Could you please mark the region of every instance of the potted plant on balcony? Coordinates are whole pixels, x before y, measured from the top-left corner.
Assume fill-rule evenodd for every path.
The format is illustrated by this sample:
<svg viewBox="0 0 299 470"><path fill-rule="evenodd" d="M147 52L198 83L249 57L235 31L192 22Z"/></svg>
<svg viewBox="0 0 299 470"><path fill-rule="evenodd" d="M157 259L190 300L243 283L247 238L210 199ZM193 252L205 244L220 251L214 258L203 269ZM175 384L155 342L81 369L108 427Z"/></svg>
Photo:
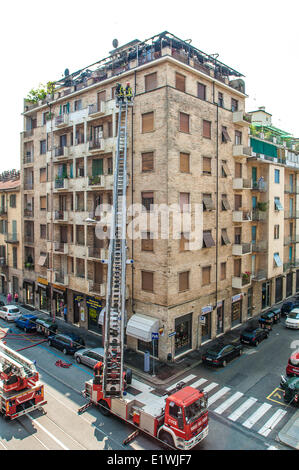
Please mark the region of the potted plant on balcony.
<svg viewBox="0 0 299 470"><path fill-rule="evenodd" d="M248 283L249 283L251 274L251 272L247 271L243 273L242 276L242 285L244 285Z"/></svg>
<svg viewBox="0 0 299 470"><path fill-rule="evenodd" d="M264 212L266 212L267 211L268 203L269 202L258 202L258 210Z"/></svg>

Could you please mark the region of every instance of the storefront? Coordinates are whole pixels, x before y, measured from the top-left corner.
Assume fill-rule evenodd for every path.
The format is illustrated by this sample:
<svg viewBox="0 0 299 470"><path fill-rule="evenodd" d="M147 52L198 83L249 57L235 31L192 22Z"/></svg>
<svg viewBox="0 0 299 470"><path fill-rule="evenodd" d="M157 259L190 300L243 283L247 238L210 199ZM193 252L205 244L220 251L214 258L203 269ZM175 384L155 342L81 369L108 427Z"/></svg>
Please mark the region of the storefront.
<svg viewBox="0 0 299 470"><path fill-rule="evenodd" d="M86 298L86 302L88 318L88 330L95 331L93 332L99 333L99 324L98 320L103 306L102 304L102 300L99 298L87 296Z"/></svg>
<svg viewBox="0 0 299 470"><path fill-rule="evenodd" d="M291 272L287 274L286 279L286 297L290 297L292 294L293 275L293 273Z"/></svg>
<svg viewBox="0 0 299 470"><path fill-rule="evenodd" d="M25 280L23 281L24 297L24 303L31 306L34 306L34 291L35 285L34 281L30 280Z"/></svg>
<svg viewBox="0 0 299 470"><path fill-rule="evenodd" d="M158 333L159 327L159 319L151 317L141 314L133 314L127 322L126 333L128 337L132 337L137 339L137 350L144 352L149 351L151 355L158 357L158 340L152 341L152 333Z"/></svg>
<svg viewBox="0 0 299 470"><path fill-rule="evenodd" d="M0 284L1 294L5 294L7 293L6 290L6 276L3 274L0 275L1 277Z"/></svg>
<svg viewBox="0 0 299 470"><path fill-rule="evenodd" d="M277 303L281 301L283 297L283 278L281 277L277 277L275 283L275 303Z"/></svg>
<svg viewBox="0 0 299 470"><path fill-rule="evenodd" d="M175 320L175 333L176 331L175 340L175 355L180 354L192 348L192 313L180 317Z"/></svg>
<svg viewBox="0 0 299 470"><path fill-rule="evenodd" d="M39 302L39 309L43 311L45 311L49 313L51 310L50 289L48 285L48 281L42 278L38 278L37 281L37 290Z"/></svg>
<svg viewBox="0 0 299 470"><path fill-rule="evenodd" d="M224 332L224 301L221 301L217 302L217 322L216 329L217 335L218 335Z"/></svg>
<svg viewBox="0 0 299 470"><path fill-rule="evenodd" d="M271 303L271 281L267 281L262 284L262 310L268 307L270 307Z"/></svg>
<svg viewBox="0 0 299 470"><path fill-rule="evenodd" d="M202 308L202 311L200 319L201 329L201 343L203 343L208 340L211 339L211 325L212 309L213 311L212 306L209 305Z"/></svg>
<svg viewBox="0 0 299 470"><path fill-rule="evenodd" d="M55 316L59 317L63 317L64 307L67 303L66 294L66 289L60 286L54 284L52 285L53 289L53 300Z"/></svg>
<svg viewBox="0 0 299 470"><path fill-rule="evenodd" d="M73 297L73 323L79 325L80 323L80 313L81 309L84 309L85 312L84 302L84 298L82 295L78 294L74 294Z"/></svg>
<svg viewBox="0 0 299 470"><path fill-rule="evenodd" d="M248 289L247 296L247 317L250 318L252 317L253 313L253 289L252 287Z"/></svg>
<svg viewBox="0 0 299 470"><path fill-rule="evenodd" d="M241 323L242 311L242 294L238 294L232 297L232 306L231 323L231 327L233 327Z"/></svg>
<svg viewBox="0 0 299 470"><path fill-rule="evenodd" d="M296 292L298 292L299 290L299 270L297 270L296 273Z"/></svg>

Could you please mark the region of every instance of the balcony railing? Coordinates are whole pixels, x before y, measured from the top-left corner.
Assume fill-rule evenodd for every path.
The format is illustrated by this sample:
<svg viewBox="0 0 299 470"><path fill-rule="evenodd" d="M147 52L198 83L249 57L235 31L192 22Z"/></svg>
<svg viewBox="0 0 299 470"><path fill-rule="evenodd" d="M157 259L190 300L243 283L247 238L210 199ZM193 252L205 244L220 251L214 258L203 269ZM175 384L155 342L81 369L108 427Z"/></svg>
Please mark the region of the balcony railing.
<svg viewBox="0 0 299 470"><path fill-rule="evenodd" d="M34 160L33 151L26 151L26 155L25 153L23 161L24 163L25 164L33 163Z"/></svg>
<svg viewBox="0 0 299 470"><path fill-rule="evenodd" d="M56 178L55 181L55 189L68 189L68 179L66 178Z"/></svg>
<svg viewBox="0 0 299 470"><path fill-rule="evenodd" d="M93 139L89 141L89 149L90 151L97 150L104 150L104 139L100 138L96 138L98 139Z"/></svg>
<svg viewBox="0 0 299 470"><path fill-rule="evenodd" d="M55 157L68 157L70 153L70 151L69 147L65 146L61 146L63 147L56 147L55 150Z"/></svg>
<svg viewBox="0 0 299 470"><path fill-rule="evenodd" d="M287 245L295 243L299 243L299 235L297 234L293 234L295 235L291 235L284 237L284 245Z"/></svg>
<svg viewBox="0 0 299 470"><path fill-rule="evenodd" d="M257 281L261 281L267 279L267 272L264 270L258 270L252 274L252 280Z"/></svg>
<svg viewBox="0 0 299 470"><path fill-rule="evenodd" d="M92 258L96 258L98 259L102 258L102 248L94 247L89 247L88 250L88 257Z"/></svg>
<svg viewBox="0 0 299 470"><path fill-rule="evenodd" d="M256 190L262 192L266 192L267 190L267 182L265 181L252 181L252 190Z"/></svg>
<svg viewBox="0 0 299 470"><path fill-rule="evenodd" d="M55 282L65 285L69 284L68 283L68 275L63 272L56 272L58 271L54 272L54 278Z"/></svg>
<svg viewBox="0 0 299 470"><path fill-rule="evenodd" d="M0 266L4 268L5 267L7 266L7 261L6 257L0 257Z"/></svg>
<svg viewBox="0 0 299 470"><path fill-rule="evenodd" d="M68 254L68 245L67 243L59 242L54 242L54 251L58 253L64 254Z"/></svg>
<svg viewBox="0 0 299 470"><path fill-rule="evenodd" d="M99 175L95 176L90 176L88 179L88 185L91 186L103 186L104 184L104 175Z"/></svg>
<svg viewBox="0 0 299 470"><path fill-rule="evenodd" d="M5 235L5 239L7 243L19 243L19 239L17 238L19 238L17 233L10 233L12 234L7 234Z"/></svg>
<svg viewBox="0 0 299 470"><path fill-rule="evenodd" d="M251 157L252 155L252 148L241 145L233 145L233 156L236 157Z"/></svg>
<svg viewBox="0 0 299 470"><path fill-rule="evenodd" d="M27 243L33 244L34 242L34 236L32 235L24 235L24 242Z"/></svg>
<svg viewBox="0 0 299 470"><path fill-rule="evenodd" d="M296 210L290 211L286 211L285 209L284 214L284 218L286 219L299 218L299 211L294 211Z"/></svg>
<svg viewBox="0 0 299 470"><path fill-rule="evenodd" d="M68 214L67 211L60 210L56 210L54 213L54 220L65 221L67 221L68 217L67 218Z"/></svg>
<svg viewBox="0 0 299 470"><path fill-rule="evenodd" d="M283 270L284 272L294 267L295 267L295 265L294 261L289 261L285 263L283 263Z"/></svg>
<svg viewBox="0 0 299 470"><path fill-rule="evenodd" d="M233 276L232 279L232 287L237 289L241 289L251 284L251 276L243 276L243 275L240 277Z"/></svg>
<svg viewBox="0 0 299 470"><path fill-rule="evenodd" d="M89 105L88 110L88 114L89 116L96 115L101 115L105 113L105 102L103 101L98 102L100 103L95 103L91 105Z"/></svg>
<svg viewBox="0 0 299 470"><path fill-rule="evenodd" d="M69 114L61 114L63 115L56 116L55 121L55 126L58 127L62 127L69 124Z"/></svg>
<svg viewBox="0 0 299 470"><path fill-rule="evenodd" d="M24 264L24 268L27 270L32 271L34 270L34 263L30 262L25 262Z"/></svg>
<svg viewBox="0 0 299 470"><path fill-rule="evenodd" d="M233 113L233 123L236 124L243 126L247 126L251 124L252 118L253 117L249 114L242 111L236 111L234 112Z"/></svg>
<svg viewBox="0 0 299 470"><path fill-rule="evenodd" d="M101 296L105 296L105 288L106 284L102 283L98 283L94 281L89 281L89 289L91 292L99 294Z"/></svg>
<svg viewBox="0 0 299 470"><path fill-rule="evenodd" d="M299 194L299 186L293 185L285 185L284 190L285 193L292 194Z"/></svg>
<svg viewBox="0 0 299 470"><path fill-rule="evenodd" d="M6 216L7 214L7 208L0 208L0 216Z"/></svg>
<svg viewBox="0 0 299 470"><path fill-rule="evenodd" d="M252 252L260 253L264 253L268 251L268 245L267 241L263 240L255 243L252 243Z"/></svg>
<svg viewBox="0 0 299 470"><path fill-rule="evenodd" d="M24 190L33 190L34 187L33 182L24 182Z"/></svg>
<svg viewBox="0 0 299 470"><path fill-rule="evenodd" d="M267 217L267 213L266 211L262 211L256 208L252 210L252 220L255 221L266 221Z"/></svg>
<svg viewBox="0 0 299 470"><path fill-rule="evenodd" d="M251 189L251 181L250 179L238 178L234 178L233 181L233 188L234 190Z"/></svg>
<svg viewBox="0 0 299 470"><path fill-rule="evenodd" d="M232 254L236 256L239 256L249 254L252 252L251 243L242 243L240 244L233 244L232 249Z"/></svg>
<svg viewBox="0 0 299 470"><path fill-rule="evenodd" d="M250 211L246 210L240 210L242 209L233 211L233 222L240 222L251 221L252 219L252 215Z"/></svg>
<svg viewBox="0 0 299 470"><path fill-rule="evenodd" d="M34 210L32 209L26 209L25 207L24 212L24 217L26 217L30 218L34 217Z"/></svg>

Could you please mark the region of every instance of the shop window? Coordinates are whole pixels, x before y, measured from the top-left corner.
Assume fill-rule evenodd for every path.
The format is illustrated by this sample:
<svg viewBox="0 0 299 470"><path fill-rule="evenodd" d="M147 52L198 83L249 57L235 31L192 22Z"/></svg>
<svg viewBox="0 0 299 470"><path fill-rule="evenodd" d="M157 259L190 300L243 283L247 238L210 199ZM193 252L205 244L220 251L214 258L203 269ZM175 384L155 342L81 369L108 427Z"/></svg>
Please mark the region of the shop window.
<svg viewBox="0 0 299 470"><path fill-rule="evenodd" d="M175 320L175 329L176 333L175 338L175 355L179 354L191 349L192 345L192 338L191 334L192 328L192 313L180 317Z"/></svg>

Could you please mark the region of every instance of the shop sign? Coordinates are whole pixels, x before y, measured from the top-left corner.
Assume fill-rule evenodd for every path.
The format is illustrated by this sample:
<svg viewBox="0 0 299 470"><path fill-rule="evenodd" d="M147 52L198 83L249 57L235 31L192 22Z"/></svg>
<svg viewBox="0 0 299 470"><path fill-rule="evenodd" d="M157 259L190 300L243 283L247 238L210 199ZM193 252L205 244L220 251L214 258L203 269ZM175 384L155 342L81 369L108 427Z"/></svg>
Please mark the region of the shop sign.
<svg viewBox="0 0 299 470"><path fill-rule="evenodd" d="M63 292L67 289L66 288L55 284L52 284L53 289L56 289Z"/></svg>
<svg viewBox="0 0 299 470"><path fill-rule="evenodd" d="M168 336L171 337L176 335L176 331L169 333Z"/></svg>
<svg viewBox="0 0 299 470"><path fill-rule="evenodd" d="M86 300L86 304L90 307L97 309L97 310L101 310L102 308L102 302L92 297L87 297Z"/></svg>
<svg viewBox="0 0 299 470"><path fill-rule="evenodd" d="M76 302L80 302L84 301L84 297L80 296L81 295L77 295L75 296L74 297L74 301Z"/></svg>
<svg viewBox="0 0 299 470"><path fill-rule="evenodd" d="M48 281L42 278L37 278L37 283L42 284L45 286L48 286Z"/></svg>
<svg viewBox="0 0 299 470"><path fill-rule="evenodd" d="M233 302L231 303L236 302L242 299L243 295L242 294L238 294L234 296L233 296L231 300Z"/></svg>
<svg viewBox="0 0 299 470"><path fill-rule="evenodd" d="M205 315L201 315L200 318L200 323L204 325L206 324L206 319Z"/></svg>
<svg viewBox="0 0 299 470"><path fill-rule="evenodd" d="M211 312L213 309L214 308L210 305L206 306L202 308L202 313L205 314Z"/></svg>

